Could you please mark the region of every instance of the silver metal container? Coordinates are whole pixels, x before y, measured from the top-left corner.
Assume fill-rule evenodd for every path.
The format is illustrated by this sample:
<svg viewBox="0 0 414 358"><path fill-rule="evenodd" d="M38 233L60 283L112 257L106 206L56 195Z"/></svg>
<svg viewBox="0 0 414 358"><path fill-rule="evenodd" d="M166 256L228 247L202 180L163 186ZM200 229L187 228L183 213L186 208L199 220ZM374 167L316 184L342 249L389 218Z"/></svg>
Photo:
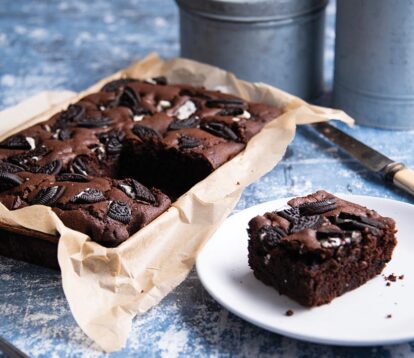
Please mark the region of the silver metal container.
<svg viewBox="0 0 414 358"><path fill-rule="evenodd" d="M337 0L336 51L334 82L334 105L343 109L356 119L360 124L393 129L414 129L414 0Z"/></svg>
<svg viewBox="0 0 414 358"><path fill-rule="evenodd" d="M321 94L323 87L323 57L325 10L328 0L176 0L180 8L180 22L181 56L214 65L235 73L240 78L255 82L265 82L307 99L314 98Z"/></svg>

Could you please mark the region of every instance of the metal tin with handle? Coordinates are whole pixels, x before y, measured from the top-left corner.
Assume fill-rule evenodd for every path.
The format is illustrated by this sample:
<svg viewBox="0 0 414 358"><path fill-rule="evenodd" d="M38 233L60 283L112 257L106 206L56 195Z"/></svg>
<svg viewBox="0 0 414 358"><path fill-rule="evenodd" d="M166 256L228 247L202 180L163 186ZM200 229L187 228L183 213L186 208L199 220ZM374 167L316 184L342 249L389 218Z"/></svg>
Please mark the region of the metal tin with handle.
<svg viewBox="0 0 414 358"><path fill-rule="evenodd" d="M180 9L180 35L182 56L214 65L235 73L239 77L248 81L268 83L306 99L314 98L321 94L323 87L323 58L325 10L328 0L176 0Z"/></svg>

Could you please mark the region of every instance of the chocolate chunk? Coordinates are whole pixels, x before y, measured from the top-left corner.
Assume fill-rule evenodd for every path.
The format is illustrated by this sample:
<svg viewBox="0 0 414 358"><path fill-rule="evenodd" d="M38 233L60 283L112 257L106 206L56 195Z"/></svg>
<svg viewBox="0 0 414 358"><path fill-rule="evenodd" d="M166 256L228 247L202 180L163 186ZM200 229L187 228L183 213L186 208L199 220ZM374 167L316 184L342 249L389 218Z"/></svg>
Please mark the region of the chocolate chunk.
<svg viewBox="0 0 414 358"><path fill-rule="evenodd" d="M72 161L71 166L73 172L78 174L85 175L85 176L88 175L88 169L86 163L86 159L84 155L79 155L81 156L78 156Z"/></svg>
<svg viewBox="0 0 414 358"><path fill-rule="evenodd" d="M94 203L99 202L105 200L105 197L103 192L99 190L92 188L86 188L86 189L82 191L69 200L73 203Z"/></svg>
<svg viewBox="0 0 414 358"><path fill-rule="evenodd" d="M308 228L311 229L315 229L319 227L321 223L321 216L319 215L316 215L312 216L304 216L300 217L298 221L296 221L290 229L290 233L295 233L303 230Z"/></svg>
<svg viewBox="0 0 414 358"><path fill-rule="evenodd" d="M216 122L206 122L202 124L201 125L201 129L202 129L214 135L221 137L225 139L236 141L238 140L238 137L232 129L225 124L224 123Z"/></svg>
<svg viewBox="0 0 414 358"><path fill-rule="evenodd" d="M29 151L15 155L8 158L8 161L21 166L26 163L30 161L37 161L50 152L45 146L41 146Z"/></svg>
<svg viewBox="0 0 414 358"><path fill-rule="evenodd" d="M295 207L293 207L291 208L276 212L276 214L284 218L290 222L293 223L297 222L300 218L299 208Z"/></svg>
<svg viewBox="0 0 414 358"><path fill-rule="evenodd" d="M288 309L285 313L285 315L289 317L293 315L294 315L294 311L290 309Z"/></svg>
<svg viewBox="0 0 414 358"><path fill-rule="evenodd" d="M36 205L35 204L51 206L52 205L62 196L65 190L65 187L61 186L53 186L45 188L44 188L39 191L35 197L31 202L32 205Z"/></svg>
<svg viewBox="0 0 414 358"><path fill-rule="evenodd" d="M62 173L56 177L56 181L61 181L80 182L88 182L89 180L87 176L81 174L71 173Z"/></svg>
<svg viewBox="0 0 414 358"><path fill-rule="evenodd" d="M185 128L197 128L200 124L200 118L196 116L193 116L186 119L180 120L175 120L169 125L168 130L177 130Z"/></svg>
<svg viewBox="0 0 414 358"><path fill-rule="evenodd" d="M108 212L108 216L113 219L122 223L127 224L129 223L132 217L132 214L131 209L127 203L120 201L114 201L109 205Z"/></svg>
<svg viewBox="0 0 414 358"><path fill-rule="evenodd" d="M197 147L200 145L201 145L201 141L199 139L185 135L183 135L178 139L179 147L182 149L189 149Z"/></svg>
<svg viewBox="0 0 414 358"><path fill-rule="evenodd" d="M3 191L8 190L21 184L23 181L20 177L16 175L9 172L1 171L0 172L0 191Z"/></svg>
<svg viewBox="0 0 414 358"><path fill-rule="evenodd" d="M235 117L243 114L244 112L245 111L241 108L237 107L233 108L225 108L219 111L217 114L221 116L233 116Z"/></svg>
<svg viewBox="0 0 414 358"><path fill-rule="evenodd" d="M0 143L0 148L15 149L29 150L32 148L29 141L27 140L25 136L21 135L14 135L14 136L7 138L1 142Z"/></svg>
<svg viewBox="0 0 414 358"><path fill-rule="evenodd" d="M245 102L239 99L235 99L211 99L206 101L205 104L207 107L212 108L220 107L225 106L244 106Z"/></svg>
<svg viewBox="0 0 414 358"><path fill-rule="evenodd" d="M142 141L157 140L162 137L160 135L156 130L149 127L138 124L135 124L133 128L132 127L132 132L139 137Z"/></svg>
<svg viewBox="0 0 414 358"><path fill-rule="evenodd" d="M42 167L41 167L35 172L40 173L42 173L52 175L56 175L61 170L62 166L62 162L59 160L55 160L51 162Z"/></svg>
<svg viewBox="0 0 414 358"><path fill-rule="evenodd" d="M258 236L262 242L263 243L263 247L267 252L272 250L273 248L277 246L283 237L287 235L287 233L283 231L284 230L276 226L272 226L266 225L261 228L258 234Z"/></svg>
<svg viewBox="0 0 414 358"><path fill-rule="evenodd" d="M94 117L85 117L76 121L77 126L85 128L100 128L105 127L111 124L112 123L112 119L108 117L92 118Z"/></svg>
<svg viewBox="0 0 414 358"><path fill-rule="evenodd" d="M85 109L82 105L76 104L71 104L66 111L61 112L60 117L62 120L67 121L77 121L81 119L84 115L85 113Z"/></svg>
<svg viewBox="0 0 414 358"><path fill-rule="evenodd" d="M320 214L336 209L337 205L336 204L336 199L334 198L329 198L331 199L326 199L321 201L302 203L304 204L299 205L299 210L301 215L311 216L312 215Z"/></svg>
<svg viewBox="0 0 414 358"><path fill-rule="evenodd" d="M111 81L107 83L102 87L102 91L107 92L113 92L117 90L121 87L123 87L127 85L132 82L137 81L131 78L125 78L123 79L119 79Z"/></svg>
<svg viewBox="0 0 414 358"><path fill-rule="evenodd" d="M22 167L11 163L6 162L2 162L1 164L0 162L0 172L16 173L20 172L25 171L25 168Z"/></svg>

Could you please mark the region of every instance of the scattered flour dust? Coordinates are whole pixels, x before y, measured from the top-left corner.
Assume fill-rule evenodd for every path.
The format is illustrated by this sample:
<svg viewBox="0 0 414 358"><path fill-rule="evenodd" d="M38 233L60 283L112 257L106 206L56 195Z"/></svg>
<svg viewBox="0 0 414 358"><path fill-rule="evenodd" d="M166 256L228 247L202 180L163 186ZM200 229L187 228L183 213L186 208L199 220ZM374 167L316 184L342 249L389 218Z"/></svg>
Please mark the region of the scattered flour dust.
<svg viewBox="0 0 414 358"><path fill-rule="evenodd" d="M26 320L32 322L45 323L49 321L54 320L60 318L56 315L43 313L33 313L35 314L31 314L26 317Z"/></svg>
<svg viewBox="0 0 414 358"><path fill-rule="evenodd" d="M162 353L162 358L173 358L177 357L182 353L184 349L187 344L188 339L188 335L187 331L183 330L177 330L176 327L171 327L164 333L158 343L158 347Z"/></svg>

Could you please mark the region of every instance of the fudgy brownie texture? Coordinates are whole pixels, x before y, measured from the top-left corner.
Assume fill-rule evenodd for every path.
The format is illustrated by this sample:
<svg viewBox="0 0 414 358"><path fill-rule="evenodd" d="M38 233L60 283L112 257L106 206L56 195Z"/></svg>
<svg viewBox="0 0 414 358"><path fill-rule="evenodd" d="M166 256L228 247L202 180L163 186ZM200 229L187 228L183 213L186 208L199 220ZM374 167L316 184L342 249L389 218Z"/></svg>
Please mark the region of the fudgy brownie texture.
<svg viewBox="0 0 414 358"><path fill-rule="evenodd" d="M120 79L106 84L100 92L89 95L47 120L22 131L0 142L0 200L7 208L12 210L35 204L49 205L68 227L88 234L95 241L109 247L116 246L165 211L175 199L227 161L243 150L247 142L268 122L281 114L281 109L261 104L249 103L235 96L185 85L168 85L165 78L159 77L148 80Z"/></svg>
<svg viewBox="0 0 414 358"><path fill-rule="evenodd" d="M396 230L394 220L381 216L374 211L353 203L340 199L325 191L319 191L310 195L293 199L288 202L289 208L255 217L249 222L248 233L249 237L248 252L249 265L253 269L255 277L305 306L316 306L328 303L338 296L363 284L380 273L391 258L393 250L397 242L395 236Z"/></svg>

